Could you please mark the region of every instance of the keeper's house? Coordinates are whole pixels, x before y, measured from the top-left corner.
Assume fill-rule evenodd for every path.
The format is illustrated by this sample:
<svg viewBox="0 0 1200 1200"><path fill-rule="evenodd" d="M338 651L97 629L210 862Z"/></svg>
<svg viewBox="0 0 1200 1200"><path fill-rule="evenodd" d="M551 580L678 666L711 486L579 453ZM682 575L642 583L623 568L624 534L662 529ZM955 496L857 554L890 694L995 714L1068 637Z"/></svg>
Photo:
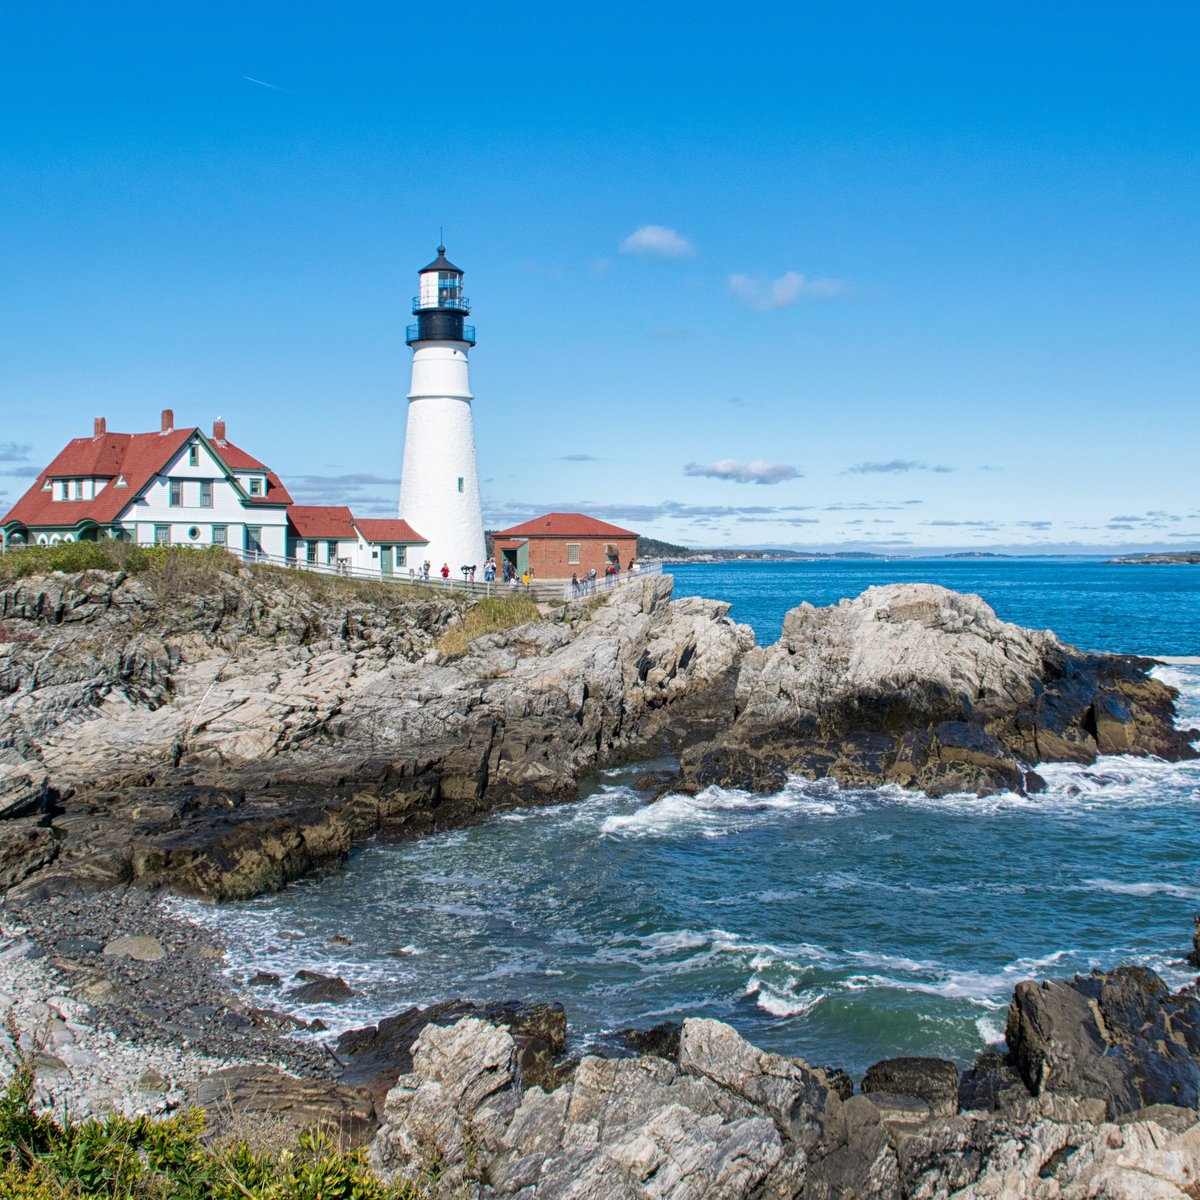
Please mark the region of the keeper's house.
<svg viewBox="0 0 1200 1200"><path fill-rule="evenodd" d="M96 418L92 437L72 439L0 523L5 544L47 544L115 538L140 544L217 545L240 551L283 557L287 554L287 512L292 500L278 477L262 463L227 440L224 421L216 420L210 438L197 427L175 429L173 411L165 408L158 432L133 434L107 433L105 418Z"/></svg>
<svg viewBox="0 0 1200 1200"><path fill-rule="evenodd" d="M289 557L301 565L333 568L339 571L370 571L385 576L414 574L422 564L427 543L406 521L398 519L358 519L347 506L307 506L293 505L288 509Z"/></svg>
<svg viewBox="0 0 1200 1200"><path fill-rule="evenodd" d="M497 559L503 558L520 574L530 567L538 580L569 580L574 573L583 579L593 567L600 576L609 565L619 565L624 572L637 553L637 534L585 515L576 513L549 513L492 535Z"/></svg>

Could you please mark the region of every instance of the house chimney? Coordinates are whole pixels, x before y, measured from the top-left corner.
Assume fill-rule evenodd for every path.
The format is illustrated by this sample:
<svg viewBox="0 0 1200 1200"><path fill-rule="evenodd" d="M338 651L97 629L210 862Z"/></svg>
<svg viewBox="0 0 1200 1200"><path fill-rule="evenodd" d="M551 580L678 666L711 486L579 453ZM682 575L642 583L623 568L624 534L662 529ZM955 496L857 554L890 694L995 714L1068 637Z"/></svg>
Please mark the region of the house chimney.
<svg viewBox="0 0 1200 1200"><path fill-rule="evenodd" d="M94 437L100 437L106 435L106 419L103 417L96 417L94 420Z"/></svg>
<svg viewBox="0 0 1200 1200"><path fill-rule="evenodd" d="M161 420L161 432L165 434L173 431L174 425L174 420L173 409L162 409Z"/></svg>
<svg viewBox="0 0 1200 1200"><path fill-rule="evenodd" d="M218 417L213 421L213 440L219 443L224 443L226 439L226 423L222 418Z"/></svg>

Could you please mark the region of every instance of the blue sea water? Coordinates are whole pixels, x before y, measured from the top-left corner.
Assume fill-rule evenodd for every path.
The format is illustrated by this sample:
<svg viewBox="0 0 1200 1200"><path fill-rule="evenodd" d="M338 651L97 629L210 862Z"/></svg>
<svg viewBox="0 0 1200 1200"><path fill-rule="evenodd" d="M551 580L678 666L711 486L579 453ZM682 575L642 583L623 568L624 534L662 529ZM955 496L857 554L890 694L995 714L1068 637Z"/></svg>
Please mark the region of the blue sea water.
<svg viewBox="0 0 1200 1200"><path fill-rule="evenodd" d="M1005 1011L1014 982L1136 961L1151 963L1174 985L1192 978L1183 958L1200 901L1200 766L1112 757L1090 767L1046 766L1043 795L929 798L895 789L849 789L798 779L766 798L715 788L695 797L639 795L637 769L612 770L591 781L578 803L512 813L411 844L369 846L334 876L295 884L278 895L216 909L187 906L188 915L221 929L235 977L263 968L287 976L302 966L343 976L360 994L342 1006L308 1006L335 1030L373 1021L405 1005L452 998L562 1000L575 1036L584 1041L623 1027L700 1014L727 1020L758 1044L858 1072L883 1056L937 1053L965 1062L985 1043L1002 1037ZM679 567L676 592L730 599L733 617L753 625L761 642L777 638L784 611L801 600L827 604L878 583L922 579L981 594L1007 619L1057 631L1085 648L1179 656L1200 654L1200 567L1122 567L1087 561L930 560L926 562L738 563ZM1157 668L1181 693L1181 720L1200 726L1200 661Z"/></svg>

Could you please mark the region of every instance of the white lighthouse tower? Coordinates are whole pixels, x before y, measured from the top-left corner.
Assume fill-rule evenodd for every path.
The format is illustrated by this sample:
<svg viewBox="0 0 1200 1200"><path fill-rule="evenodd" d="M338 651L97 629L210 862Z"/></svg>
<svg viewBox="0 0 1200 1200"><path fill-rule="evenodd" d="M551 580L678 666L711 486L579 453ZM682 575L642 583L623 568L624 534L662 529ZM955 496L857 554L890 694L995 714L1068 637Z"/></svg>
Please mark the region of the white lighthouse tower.
<svg viewBox="0 0 1200 1200"><path fill-rule="evenodd" d="M445 246L438 246L438 257L419 272L419 292L412 308L417 321L407 329L407 343L414 349L400 492L399 515L429 542L424 552L434 575L447 563L453 578L461 578L461 566L484 567L485 549L473 428L472 396L468 378L468 349L475 344L475 327L463 323L471 308L463 293L462 272L445 258Z"/></svg>

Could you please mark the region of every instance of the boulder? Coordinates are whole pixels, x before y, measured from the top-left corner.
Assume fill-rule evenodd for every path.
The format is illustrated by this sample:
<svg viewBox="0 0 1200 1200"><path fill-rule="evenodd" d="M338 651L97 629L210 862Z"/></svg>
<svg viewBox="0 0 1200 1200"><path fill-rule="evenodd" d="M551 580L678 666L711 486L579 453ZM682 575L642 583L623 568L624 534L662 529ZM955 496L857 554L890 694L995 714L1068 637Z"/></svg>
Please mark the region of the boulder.
<svg viewBox="0 0 1200 1200"><path fill-rule="evenodd" d="M1008 1013L1006 1036L1011 1060L1031 1094L1091 1098L1103 1101L1110 1118L1158 1103L1196 1108L1200 1100L1200 1000L1193 990L1172 994L1155 972L1145 967L1123 967L1107 973L1095 972L1066 982L1018 983Z"/></svg>
<svg viewBox="0 0 1200 1200"><path fill-rule="evenodd" d="M310 1004L325 1003L340 1003L358 994L339 976L332 977L308 970L301 970L296 973L295 978L301 980L301 984L285 993L285 998L293 1002Z"/></svg>
<svg viewBox="0 0 1200 1200"><path fill-rule="evenodd" d="M896 1093L917 1098L925 1102L933 1114L943 1116L953 1115L958 1110L958 1072L954 1063L948 1060L932 1058L902 1057L878 1062L867 1069L862 1084L862 1093Z"/></svg>
<svg viewBox="0 0 1200 1200"><path fill-rule="evenodd" d="M451 1001L423 1008L413 1007L383 1019L376 1025L348 1031L340 1036L335 1047L336 1058L343 1064L342 1082L367 1088L380 1104L399 1077L412 1071L412 1047L420 1034L428 1025L447 1026L467 1016L475 1016L508 1029L514 1040L521 1082L524 1086L541 1086L551 1091L560 1079L559 1062L566 1050L566 1014L561 1004L541 1004L523 1005L516 1002L496 1002L481 1006L467 1001Z"/></svg>
<svg viewBox="0 0 1200 1200"><path fill-rule="evenodd" d="M158 962L166 956L166 952L159 941L155 937L144 935L126 935L112 940L103 947L103 956L115 958L126 958L142 962Z"/></svg>

